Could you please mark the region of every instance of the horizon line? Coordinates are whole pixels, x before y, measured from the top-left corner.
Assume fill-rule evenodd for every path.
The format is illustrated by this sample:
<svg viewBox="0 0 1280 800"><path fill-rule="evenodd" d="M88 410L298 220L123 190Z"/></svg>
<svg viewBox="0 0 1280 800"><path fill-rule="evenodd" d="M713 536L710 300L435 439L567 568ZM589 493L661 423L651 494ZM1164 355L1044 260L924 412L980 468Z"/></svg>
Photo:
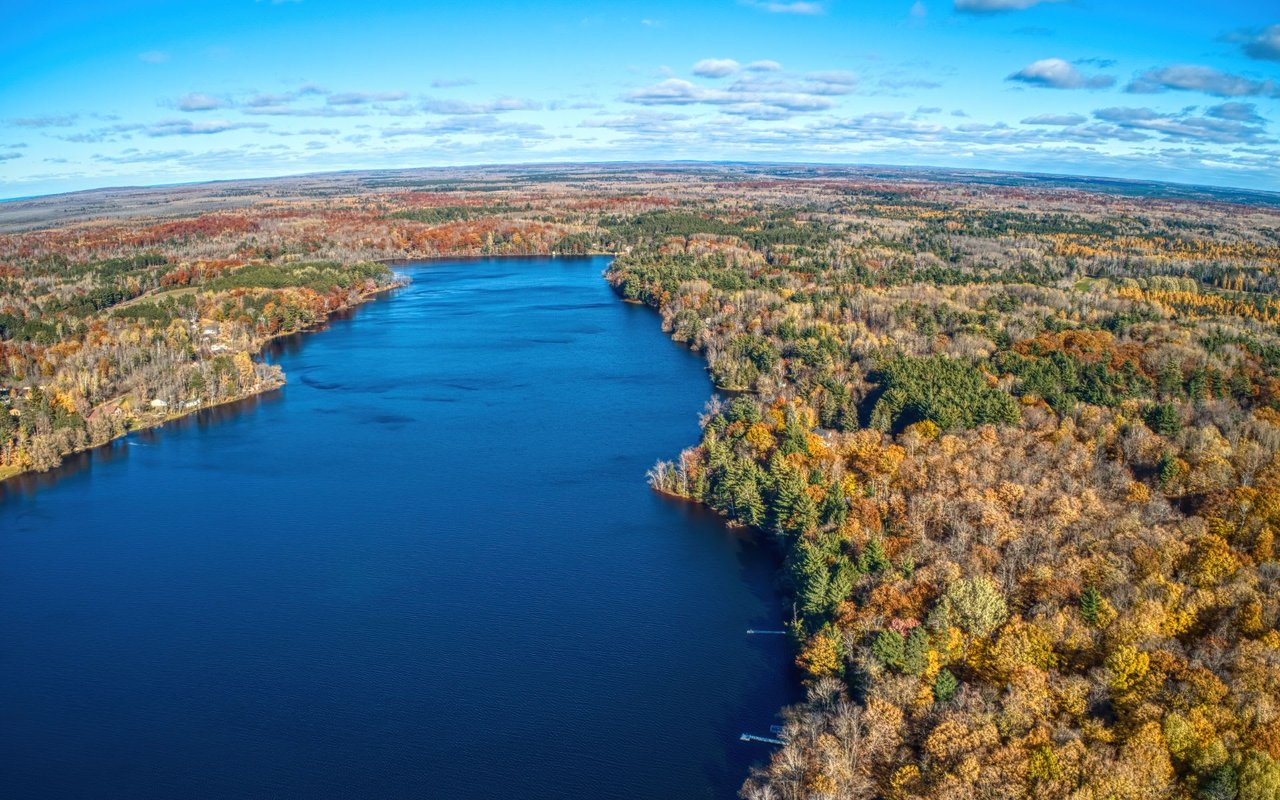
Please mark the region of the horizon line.
<svg viewBox="0 0 1280 800"><path fill-rule="evenodd" d="M167 183L107 185L43 194L0 197L0 203L17 203L117 191L132 191L217 185L262 183L305 178L320 178L359 174L491 169L533 170L558 167L597 167L612 166L708 168L716 167L813 168L856 170L883 170L985 175L1084 181L1135 186L1148 186L1243 194L1280 203L1280 191L1211 184L1062 172L1025 171L944 166L805 161L780 161L680 159L654 160L619 159L607 160L508 162L480 162L469 164L396 167L360 167L268 175L242 178L215 178Z"/></svg>

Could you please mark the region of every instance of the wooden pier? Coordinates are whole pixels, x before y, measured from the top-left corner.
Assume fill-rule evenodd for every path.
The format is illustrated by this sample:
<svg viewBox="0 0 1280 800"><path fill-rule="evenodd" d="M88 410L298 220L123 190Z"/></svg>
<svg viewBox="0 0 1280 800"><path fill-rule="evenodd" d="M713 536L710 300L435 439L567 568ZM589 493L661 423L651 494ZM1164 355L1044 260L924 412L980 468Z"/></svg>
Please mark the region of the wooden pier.
<svg viewBox="0 0 1280 800"><path fill-rule="evenodd" d="M753 735L746 733L742 733L739 740L746 742L757 742L778 745L785 745L784 741L780 739Z"/></svg>

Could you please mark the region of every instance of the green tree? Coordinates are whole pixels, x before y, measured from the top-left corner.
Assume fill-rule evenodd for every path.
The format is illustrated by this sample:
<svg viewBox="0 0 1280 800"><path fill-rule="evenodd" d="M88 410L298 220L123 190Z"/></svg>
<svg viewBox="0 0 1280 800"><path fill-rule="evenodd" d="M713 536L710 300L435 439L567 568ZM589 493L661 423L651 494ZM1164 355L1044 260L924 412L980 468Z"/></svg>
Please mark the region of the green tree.
<svg viewBox="0 0 1280 800"><path fill-rule="evenodd" d="M1206 800L1235 800L1239 793L1239 777L1236 770L1229 764L1224 764L1209 774L1205 779L1200 788L1200 797Z"/></svg>
<svg viewBox="0 0 1280 800"><path fill-rule="evenodd" d="M901 670L908 674L918 676L924 671L928 663L929 636L924 626L916 626L905 639L901 663Z"/></svg>
<svg viewBox="0 0 1280 800"><path fill-rule="evenodd" d="M922 358L896 356L885 360L878 373L883 392L872 411L871 426L885 431L896 430L918 421L929 420L943 429L970 428L983 424L1011 424L1017 421L1020 415L1016 404L1007 392L988 385L982 371L966 360L954 359L939 355Z"/></svg>
<svg viewBox="0 0 1280 800"><path fill-rule="evenodd" d="M859 555L858 566L860 571L866 574L879 574L889 571L892 566L879 539L871 539L863 548Z"/></svg>
<svg viewBox="0 0 1280 800"><path fill-rule="evenodd" d="M1082 592L1079 603L1081 614L1085 620L1092 626L1097 626L1099 622L1103 599L1100 593L1093 587L1088 587Z"/></svg>
<svg viewBox="0 0 1280 800"><path fill-rule="evenodd" d="M817 528L819 521L819 511L813 499L808 493L804 476L779 453L775 452L769 462L769 477L773 487L773 494L769 515L776 530L788 534L797 535Z"/></svg>
<svg viewBox="0 0 1280 800"><path fill-rule="evenodd" d="M849 508L848 501L838 480L826 493L820 511L822 525L838 528L847 520Z"/></svg>
<svg viewBox="0 0 1280 800"><path fill-rule="evenodd" d="M806 619L824 618L830 610L831 571L827 562L827 555L814 543L807 539L802 539L792 551L791 562L791 574L802 613Z"/></svg>
<svg viewBox="0 0 1280 800"><path fill-rule="evenodd" d="M1145 418L1148 426L1155 432L1169 438L1175 437L1181 429L1181 419L1178 407L1174 403L1155 403L1146 411Z"/></svg>
<svg viewBox="0 0 1280 800"><path fill-rule="evenodd" d="M740 395L732 399L723 415L730 422L744 421L748 425L762 420L759 406L756 401L749 397Z"/></svg>
<svg viewBox="0 0 1280 800"><path fill-rule="evenodd" d="M943 669L938 674L934 681L933 690L935 701L939 703L945 703L954 698L958 691L959 683L954 674L947 669Z"/></svg>
<svg viewBox="0 0 1280 800"><path fill-rule="evenodd" d="M1162 398L1170 398L1180 396L1182 388L1183 377L1180 367L1172 361L1166 361L1161 367L1157 376L1157 390Z"/></svg>
<svg viewBox="0 0 1280 800"><path fill-rule="evenodd" d="M884 630L879 633L872 645L872 653L883 665L895 669L902 668L905 646L904 637L898 632L891 630Z"/></svg>
<svg viewBox="0 0 1280 800"><path fill-rule="evenodd" d="M1171 451L1165 451L1161 455L1156 465L1157 480L1162 488L1167 488L1183 474L1183 463Z"/></svg>
<svg viewBox="0 0 1280 800"><path fill-rule="evenodd" d="M1280 763L1261 752L1251 751L1245 757L1240 771L1238 800L1280 800Z"/></svg>
<svg viewBox="0 0 1280 800"><path fill-rule="evenodd" d="M955 625L976 637L987 637L1007 619L1007 605L1004 597L991 579L985 576L980 577L957 580L948 585L934 613L938 622L944 625Z"/></svg>

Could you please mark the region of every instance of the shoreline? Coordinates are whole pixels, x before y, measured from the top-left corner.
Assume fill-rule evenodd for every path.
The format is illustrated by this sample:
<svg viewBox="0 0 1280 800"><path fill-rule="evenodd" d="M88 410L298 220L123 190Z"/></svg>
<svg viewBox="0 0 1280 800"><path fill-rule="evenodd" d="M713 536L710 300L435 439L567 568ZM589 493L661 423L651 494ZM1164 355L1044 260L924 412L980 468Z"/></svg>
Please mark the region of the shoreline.
<svg viewBox="0 0 1280 800"><path fill-rule="evenodd" d="M90 455L96 450L109 447L135 433L160 429L172 422L188 418L205 411L220 408L267 394L282 388L287 384L287 376L282 374L282 379L273 385L261 384L249 392L167 415L161 419L129 429L102 442L80 447L60 455L60 464L47 470L0 468L0 491L9 481L26 476L48 475L62 468L67 458L79 455ZM323 320L311 326L274 334L254 343L253 349L248 351L259 363L268 345L291 336L322 332L336 316L349 312L382 295L407 286L411 280L397 272L397 281L389 286L359 292L357 300L328 312Z"/></svg>
<svg viewBox="0 0 1280 800"><path fill-rule="evenodd" d="M596 252L580 254L552 253L529 253L475 254L408 256L369 258L365 260L386 265L391 267L406 266L417 263L440 261L459 261L544 258L549 259L585 259L605 257L617 259L622 254L617 252Z"/></svg>
<svg viewBox="0 0 1280 800"><path fill-rule="evenodd" d="M190 417L204 411L222 407L266 394L283 388L288 382L286 377L277 385L264 385L249 392L167 415L162 418L127 430L104 441L76 448L60 455L60 464L47 470L6 468L0 468L0 489L9 481L23 476L42 475L55 472L63 466L62 461L73 456L89 454L98 449L108 447L134 433L159 429L172 422ZM360 292L357 301L328 312L324 320L309 327L274 334L254 343L254 347L248 351L259 363L267 347L274 342L296 335L320 332L337 316L351 311L382 294L391 292L410 283L411 279L399 272L395 272L396 278L392 285ZM515 258L579 258L618 257L618 253L561 254L524 254L509 253L492 255L427 255L421 256L372 258L366 260L385 265L392 269L423 262ZM141 295L133 301L145 299L148 295Z"/></svg>
<svg viewBox="0 0 1280 800"><path fill-rule="evenodd" d="M703 502L690 497L656 487L649 483L649 489L661 497L687 504L693 507L704 510L720 519L725 528L734 531L748 531L754 533L765 533L762 529L756 528L709 507Z"/></svg>

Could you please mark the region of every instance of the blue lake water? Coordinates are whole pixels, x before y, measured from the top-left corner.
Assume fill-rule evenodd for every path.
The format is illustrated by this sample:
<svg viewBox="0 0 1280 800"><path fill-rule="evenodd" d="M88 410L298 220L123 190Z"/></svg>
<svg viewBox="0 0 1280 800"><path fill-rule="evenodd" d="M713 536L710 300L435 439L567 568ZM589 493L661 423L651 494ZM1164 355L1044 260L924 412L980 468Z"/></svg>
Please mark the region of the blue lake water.
<svg viewBox="0 0 1280 800"><path fill-rule="evenodd" d="M407 265L412 284L312 333L275 345L266 357L282 365L290 381L280 392L203 414L71 460L57 473L0 484L0 798L420 797L425 798L732 798L752 761L767 757L768 747L738 742L740 732L766 733L778 708L795 699L789 654L780 637L745 636L747 627L777 627L776 555L704 512L648 491L644 470L698 439L696 415L712 392L699 358L667 340L653 311L620 302L601 278L606 259L494 259Z"/></svg>

